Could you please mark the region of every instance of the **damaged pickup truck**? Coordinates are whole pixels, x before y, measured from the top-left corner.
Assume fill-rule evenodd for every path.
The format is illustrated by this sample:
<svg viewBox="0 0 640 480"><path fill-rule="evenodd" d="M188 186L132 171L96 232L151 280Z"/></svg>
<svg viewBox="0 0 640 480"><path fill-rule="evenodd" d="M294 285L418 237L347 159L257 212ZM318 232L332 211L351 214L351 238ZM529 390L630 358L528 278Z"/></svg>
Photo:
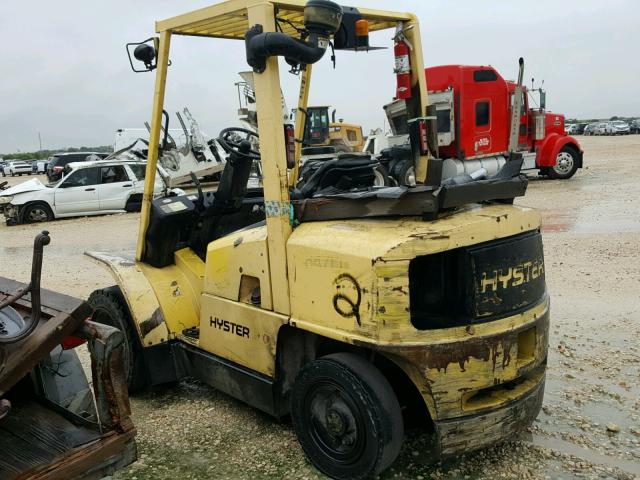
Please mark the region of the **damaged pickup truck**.
<svg viewBox="0 0 640 480"><path fill-rule="evenodd" d="M83 301L39 288L44 245L51 241L46 231L35 238L31 281L28 286L0 276L0 480L29 479L99 479L136 460L135 429L130 418L129 398L124 383L123 335L118 329L90 322L91 307ZM93 379L93 393L74 347L88 341Z"/></svg>

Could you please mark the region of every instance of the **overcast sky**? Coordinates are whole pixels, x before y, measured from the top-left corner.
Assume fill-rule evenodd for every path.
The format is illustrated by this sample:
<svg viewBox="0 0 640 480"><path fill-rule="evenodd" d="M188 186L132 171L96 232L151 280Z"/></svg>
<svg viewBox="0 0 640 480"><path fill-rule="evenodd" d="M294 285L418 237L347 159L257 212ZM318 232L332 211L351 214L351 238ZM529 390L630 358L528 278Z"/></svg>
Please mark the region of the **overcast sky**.
<svg viewBox="0 0 640 480"><path fill-rule="evenodd" d="M129 67L124 48L126 42L142 40L154 35L154 21L207 5L212 1L129 0L89 1L1 0L0 11L0 152L38 150L38 131L45 149L112 144L116 128L141 127L150 117L154 74L134 74ZM600 117L640 115L640 98L637 83L640 78L639 46L640 4L637 0L525 1L405 1L362 0L359 5L416 12L420 20L426 65L455 64L491 64L510 80L517 76L517 58L525 57L525 79L545 80L548 108L571 117ZM247 69L242 42L179 37L173 39L166 106L172 113L187 105L209 135L236 123L237 98L234 83L239 80L236 72ZM339 117L364 125L365 131L383 125L382 106L394 95L393 53L391 49L365 54L338 52L336 72L331 68L328 54L314 70L310 103L336 105ZM297 80L281 68L288 107L295 107ZM392 46L388 32L372 37L371 45Z"/></svg>

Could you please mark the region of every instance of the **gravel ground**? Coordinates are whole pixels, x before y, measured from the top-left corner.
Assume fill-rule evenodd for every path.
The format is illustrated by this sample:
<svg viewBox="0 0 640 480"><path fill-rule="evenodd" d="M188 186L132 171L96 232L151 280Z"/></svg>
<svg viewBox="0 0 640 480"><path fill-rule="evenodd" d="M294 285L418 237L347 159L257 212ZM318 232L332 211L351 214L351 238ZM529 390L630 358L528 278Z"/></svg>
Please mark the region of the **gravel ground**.
<svg viewBox="0 0 640 480"><path fill-rule="evenodd" d="M401 456L383 478L441 479L478 478L536 479L541 478L640 478L640 248L640 135L621 137L581 137L587 166L568 182L533 178L526 197L516 203L539 208L543 214L547 280L552 299L552 321L546 394L543 410L529 432L511 442L460 459L445 465L430 465L420 454L427 439L417 431L409 431ZM290 425L278 422L204 385L187 381L132 398L133 417L138 429L139 462L116 475L116 479L294 478L305 479L323 478L304 458ZM137 213L56 221L47 225L53 241L44 254L43 286L86 299L92 290L114 283L106 271L81 257L84 250L126 251L134 248L138 227ZM32 238L43 225L8 227L0 225L0 273L25 281L29 275ZM13 183L26 180L7 178Z"/></svg>

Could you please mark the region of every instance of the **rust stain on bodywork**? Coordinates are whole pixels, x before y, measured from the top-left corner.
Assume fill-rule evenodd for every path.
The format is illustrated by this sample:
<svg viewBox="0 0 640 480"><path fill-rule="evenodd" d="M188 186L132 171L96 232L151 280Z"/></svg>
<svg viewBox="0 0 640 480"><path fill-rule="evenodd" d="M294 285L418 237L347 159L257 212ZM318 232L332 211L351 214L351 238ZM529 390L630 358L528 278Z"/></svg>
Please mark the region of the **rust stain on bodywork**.
<svg viewBox="0 0 640 480"><path fill-rule="evenodd" d="M142 321L139 326L142 337L144 337L157 327L164 323L164 318L160 308L157 308L149 319Z"/></svg>
<svg viewBox="0 0 640 480"><path fill-rule="evenodd" d="M465 365L473 358L480 360L485 362L491 360L493 369L495 371L498 360L502 356L500 361L502 368L506 367L511 360L510 352L514 344L514 339L506 336L501 338L488 340L484 338L474 339L468 339L463 342L458 342L451 344L435 346L424 350L422 359L427 368L445 372L450 364L455 364L459 365L461 373L466 371Z"/></svg>

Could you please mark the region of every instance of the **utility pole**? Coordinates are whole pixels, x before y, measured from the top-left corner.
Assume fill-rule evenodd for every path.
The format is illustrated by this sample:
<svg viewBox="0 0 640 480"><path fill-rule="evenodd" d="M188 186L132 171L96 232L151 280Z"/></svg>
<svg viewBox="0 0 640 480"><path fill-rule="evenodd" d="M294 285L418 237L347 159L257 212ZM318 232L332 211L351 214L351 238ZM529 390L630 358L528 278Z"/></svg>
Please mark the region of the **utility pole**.
<svg viewBox="0 0 640 480"><path fill-rule="evenodd" d="M42 144L41 135L39 131L38 133L39 145L39 151L42 151Z"/></svg>

